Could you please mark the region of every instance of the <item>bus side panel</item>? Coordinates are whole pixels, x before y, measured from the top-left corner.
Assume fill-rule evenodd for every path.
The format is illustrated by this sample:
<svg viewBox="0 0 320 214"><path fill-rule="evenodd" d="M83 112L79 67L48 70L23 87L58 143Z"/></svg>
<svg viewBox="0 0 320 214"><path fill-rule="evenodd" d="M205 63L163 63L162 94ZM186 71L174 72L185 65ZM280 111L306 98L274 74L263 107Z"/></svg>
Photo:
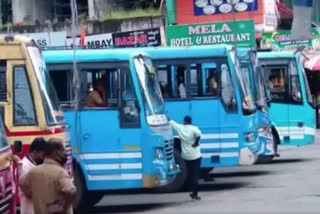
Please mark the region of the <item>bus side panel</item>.
<svg viewBox="0 0 320 214"><path fill-rule="evenodd" d="M221 130L220 128L220 134L221 150L220 157L221 161L220 162L220 166L230 166L239 165L240 161L241 136L240 131L241 133L241 120L240 115L237 111L237 113L233 113L227 112L221 102L219 102L218 107L220 110L219 117Z"/></svg>
<svg viewBox="0 0 320 214"><path fill-rule="evenodd" d="M276 126L277 127L275 127L279 134L280 142L281 144L285 145L289 145L290 143L289 123L289 105L287 104L276 103L272 102L270 107L269 110L270 118Z"/></svg>
<svg viewBox="0 0 320 214"><path fill-rule="evenodd" d="M305 105L289 105L289 125L290 141L290 145L305 145L314 143L314 139L315 122L314 109L311 108L308 103L303 104ZM303 112L303 114L300 113Z"/></svg>
<svg viewBox="0 0 320 214"><path fill-rule="evenodd" d="M193 99L191 102L191 114L193 119L193 123L198 126L201 130L202 134L201 141L202 163L201 167L207 168L211 168L215 166L220 165L222 161L226 160L220 156L221 152L221 141L220 137L221 127L219 115L221 110L218 106L219 106L220 99L209 98L211 99Z"/></svg>
<svg viewBox="0 0 320 214"><path fill-rule="evenodd" d="M82 154L76 158L80 160L80 164L85 171L84 174L88 190L108 190L117 189L142 188L142 152L139 150L125 151L126 145L134 145L140 147L139 143L140 137L136 137L137 133L133 130L120 130L119 125L119 116L118 110L90 110L88 111L81 111L79 115L81 133L75 133L75 129L72 129L73 123L70 128L72 141L79 140L78 144L74 142L71 144L74 145L79 145L79 152ZM128 134L131 136L131 140L125 139L120 136L125 136ZM67 118L68 123L75 122L70 120L70 114Z"/></svg>

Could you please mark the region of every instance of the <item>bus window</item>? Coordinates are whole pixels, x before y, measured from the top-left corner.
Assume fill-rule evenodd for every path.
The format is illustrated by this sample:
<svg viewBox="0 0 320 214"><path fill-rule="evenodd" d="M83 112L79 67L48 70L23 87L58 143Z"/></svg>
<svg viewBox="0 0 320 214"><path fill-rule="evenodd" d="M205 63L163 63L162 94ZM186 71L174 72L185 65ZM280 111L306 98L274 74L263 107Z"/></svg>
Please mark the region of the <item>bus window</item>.
<svg viewBox="0 0 320 214"><path fill-rule="evenodd" d="M162 65L161 67L161 65L157 67L157 75L160 86L161 92L164 98L168 98L169 96L170 87L169 84L169 77L168 67L170 67L171 66Z"/></svg>
<svg viewBox="0 0 320 214"><path fill-rule="evenodd" d="M190 68L190 95L193 97L199 97L203 96L202 84L201 71L201 64L192 64Z"/></svg>
<svg viewBox="0 0 320 214"><path fill-rule="evenodd" d="M186 90L186 69L187 69L185 65L173 65L170 64L166 65L159 65L157 68L157 76L160 84L160 88L164 98L185 98L187 97Z"/></svg>
<svg viewBox="0 0 320 214"><path fill-rule="evenodd" d="M81 74L82 90L82 100L84 100L84 106L87 108L103 107L106 108L114 108L118 107L119 99L119 94L118 90L119 86L119 69L115 68L108 68L106 69L88 69L82 70Z"/></svg>
<svg viewBox="0 0 320 214"><path fill-rule="evenodd" d="M223 104L228 112L235 112L237 111L236 100L234 92L234 89L229 70L228 66L226 64L222 64L221 67L221 96Z"/></svg>
<svg viewBox="0 0 320 214"><path fill-rule="evenodd" d="M216 72L216 68L212 68L205 65L209 63L203 63L201 64L192 64L190 68L190 78L191 82L190 87L190 92L192 97L205 97L212 96L216 97L219 95L218 90L219 92L218 85L218 73Z"/></svg>
<svg viewBox="0 0 320 214"><path fill-rule="evenodd" d="M299 79L297 68L295 61L290 61L290 92L291 98L295 101L303 102L302 101L301 92L301 88L300 84Z"/></svg>
<svg viewBox="0 0 320 214"><path fill-rule="evenodd" d="M62 70L50 70L50 76L55 86L59 86L57 87L56 88L57 96L58 96L60 103L66 103L72 100L72 76L72 72L69 70L64 69Z"/></svg>
<svg viewBox="0 0 320 214"><path fill-rule="evenodd" d="M13 76L14 92L13 101L14 99L14 124L19 126L24 125L36 125L35 110L33 100L33 98L31 94L31 89L29 81L27 75L25 66L15 66L13 70L14 72Z"/></svg>
<svg viewBox="0 0 320 214"><path fill-rule="evenodd" d="M121 127L125 128L126 127L139 127L140 125L140 119L138 104L137 99L132 80L129 70L126 70L122 72L121 79L121 92L122 96L121 104L122 102L121 109Z"/></svg>
<svg viewBox="0 0 320 214"><path fill-rule="evenodd" d="M272 99L275 101L284 101L286 98L286 87L287 83L285 81L287 67L282 67L278 66L280 67L275 67L265 68L265 69L267 73L267 78L269 87L272 94Z"/></svg>
<svg viewBox="0 0 320 214"><path fill-rule="evenodd" d="M7 101L7 90L6 85L7 87L6 80L6 61L0 61L0 102L3 101L3 102Z"/></svg>
<svg viewBox="0 0 320 214"><path fill-rule="evenodd" d="M207 88L206 93L208 96L212 96L217 97L219 94L219 88L218 77L218 73L215 68L208 68L204 71L206 71L207 83Z"/></svg>
<svg viewBox="0 0 320 214"><path fill-rule="evenodd" d="M182 65L178 65L175 70L176 72L176 84L177 94L179 98L185 98L187 97L186 90L186 66Z"/></svg>

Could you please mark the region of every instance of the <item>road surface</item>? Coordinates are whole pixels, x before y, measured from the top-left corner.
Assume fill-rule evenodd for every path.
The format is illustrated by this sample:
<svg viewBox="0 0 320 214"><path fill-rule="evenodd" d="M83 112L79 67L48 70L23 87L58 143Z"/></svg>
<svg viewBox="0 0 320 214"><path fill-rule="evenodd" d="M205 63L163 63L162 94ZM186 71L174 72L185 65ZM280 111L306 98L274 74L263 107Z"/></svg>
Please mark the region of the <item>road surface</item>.
<svg viewBox="0 0 320 214"><path fill-rule="evenodd" d="M90 213L94 214L115 213L150 213L154 214L161 213L238 213L311 213L320 213L320 141L317 137L317 142L312 145L301 147L280 147L281 157L275 160L272 164L258 165L247 167L238 167L219 169L213 171L216 178L215 182L205 183L201 183L201 194L202 200L198 202L192 202L187 192L171 194L157 194L135 193L128 195L108 195L104 197Z"/></svg>

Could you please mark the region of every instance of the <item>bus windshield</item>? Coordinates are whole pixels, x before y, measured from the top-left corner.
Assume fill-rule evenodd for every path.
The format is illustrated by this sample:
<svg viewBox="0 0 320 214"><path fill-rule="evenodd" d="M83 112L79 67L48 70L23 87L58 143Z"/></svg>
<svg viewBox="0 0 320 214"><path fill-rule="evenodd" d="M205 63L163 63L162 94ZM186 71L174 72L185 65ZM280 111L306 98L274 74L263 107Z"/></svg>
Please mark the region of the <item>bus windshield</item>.
<svg viewBox="0 0 320 214"><path fill-rule="evenodd" d="M38 83L39 83L40 92L48 125L57 125L63 123L64 123L64 118L63 113L59 104L59 100L58 100L56 92L51 80L48 71L47 73L45 62L44 62L40 51L36 46L30 45L31 46L27 46L27 49L31 59L34 68Z"/></svg>
<svg viewBox="0 0 320 214"><path fill-rule="evenodd" d="M262 72L260 71L261 69L261 67L253 67L254 71L254 75L255 77L254 79L256 96L256 103L258 107L259 108L263 108L267 107L267 89L264 81Z"/></svg>
<svg viewBox="0 0 320 214"><path fill-rule="evenodd" d="M254 113L256 109L255 104L254 106L253 97L250 88L250 80L247 75L244 79L243 75L240 74L242 73L241 70L240 63L238 59L235 54L235 51L230 51L230 54L232 61L233 62L237 80L239 84L241 97L242 99L242 107L244 111L245 112L249 114Z"/></svg>
<svg viewBox="0 0 320 214"><path fill-rule="evenodd" d="M162 125L168 123L164 108L164 101L161 92L160 88L152 61L148 58L140 56L135 58L134 59L134 65L138 75L143 96L146 118L147 116L147 121L149 125Z"/></svg>
<svg viewBox="0 0 320 214"><path fill-rule="evenodd" d="M0 150L6 147L7 145L8 147L8 142L4 127L2 120L0 118Z"/></svg>

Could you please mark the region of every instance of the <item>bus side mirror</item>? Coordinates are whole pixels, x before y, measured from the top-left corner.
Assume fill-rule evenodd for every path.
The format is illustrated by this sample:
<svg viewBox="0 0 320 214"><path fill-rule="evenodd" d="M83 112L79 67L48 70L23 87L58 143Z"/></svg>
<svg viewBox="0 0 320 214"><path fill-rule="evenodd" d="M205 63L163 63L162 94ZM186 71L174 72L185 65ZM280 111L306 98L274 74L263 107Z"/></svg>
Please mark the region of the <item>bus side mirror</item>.
<svg viewBox="0 0 320 214"><path fill-rule="evenodd" d="M15 141L14 144L14 152L15 154L23 152L22 151L22 141Z"/></svg>

